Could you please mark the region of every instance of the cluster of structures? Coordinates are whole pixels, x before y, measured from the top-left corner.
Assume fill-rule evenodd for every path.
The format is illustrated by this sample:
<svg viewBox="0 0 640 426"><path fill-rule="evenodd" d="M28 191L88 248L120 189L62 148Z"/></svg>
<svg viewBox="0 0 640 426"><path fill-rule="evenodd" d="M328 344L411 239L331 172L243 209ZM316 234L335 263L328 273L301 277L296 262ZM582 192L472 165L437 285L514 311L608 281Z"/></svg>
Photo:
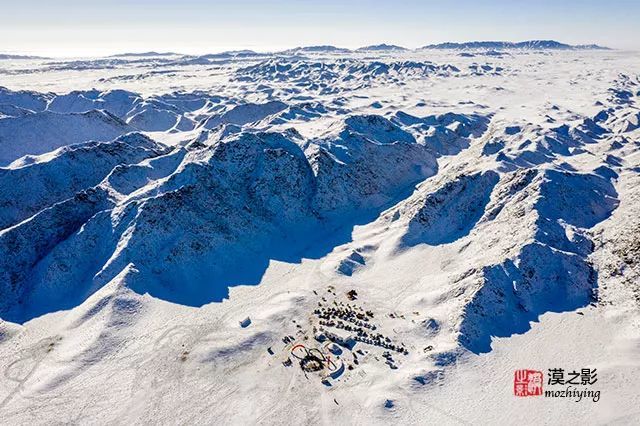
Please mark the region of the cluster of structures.
<svg viewBox="0 0 640 426"><path fill-rule="evenodd" d="M359 356L365 356L369 351L354 347L357 343L361 343L385 349L381 356L390 369L397 369L396 361L393 357L392 352L408 355L409 351L402 343L398 343L378 331L379 325L373 324L374 312L365 309L354 302L359 297L354 289L346 293L346 299L340 301L333 286L328 286L327 291L329 297L320 296L317 291L313 293L319 296L318 305L310 319L315 343L309 339L308 329L295 320L296 336L288 335L281 339L290 354L282 364L289 368L296 361L304 373L318 373L322 378L322 382L329 385L330 379L336 379L347 370L352 371L361 361ZM404 318L400 315L391 314L391 318ZM273 351L269 347L268 352L273 355ZM379 355L373 357L379 361Z"/></svg>
<svg viewBox="0 0 640 426"><path fill-rule="evenodd" d="M385 363L392 369L397 369L397 367L394 360L392 355L389 351L385 351L382 356L385 360Z"/></svg>
<svg viewBox="0 0 640 426"><path fill-rule="evenodd" d="M313 313L318 319L319 328L314 328L314 333L317 340L322 341L328 339L349 348L358 342L380 347L407 355L408 351L403 344L394 343L389 337L379 333L375 333L377 326L370 321L374 316L373 312L365 310L354 303L346 303L333 301L333 304L328 304L323 297L324 305L321 301ZM354 290L346 294L350 300L354 300L356 295Z"/></svg>

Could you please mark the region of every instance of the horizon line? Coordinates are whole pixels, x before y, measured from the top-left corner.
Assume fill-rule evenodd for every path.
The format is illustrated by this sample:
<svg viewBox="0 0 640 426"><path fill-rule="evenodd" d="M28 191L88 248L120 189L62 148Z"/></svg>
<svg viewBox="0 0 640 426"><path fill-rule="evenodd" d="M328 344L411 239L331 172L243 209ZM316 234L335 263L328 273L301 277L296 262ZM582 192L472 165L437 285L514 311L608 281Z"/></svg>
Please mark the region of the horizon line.
<svg viewBox="0 0 640 426"><path fill-rule="evenodd" d="M329 44L321 44L298 45L291 47L277 46L263 48L254 46L218 48L221 50L192 51L193 53L182 52L177 49L166 50L150 48L137 50L133 49L113 50L108 53L67 54L45 53L27 50L15 51L10 50L0 51L0 55L16 56L35 59L78 58L102 58L118 56L150 54L154 53L159 55L196 56L212 55L239 52L251 52L259 54L274 54L301 49L317 47L328 47L355 52L360 49L385 45L402 48L410 52L425 49L431 46L447 44L492 43L510 43L514 44L539 41L550 41L573 47L594 46L604 50L627 51L636 51L640 49L619 48L601 45L595 42L590 42L575 44L570 44L547 38L538 38L515 41L493 39L483 40L453 41L425 44L415 47L409 47L387 42L368 44L357 47L346 47Z"/></svg>

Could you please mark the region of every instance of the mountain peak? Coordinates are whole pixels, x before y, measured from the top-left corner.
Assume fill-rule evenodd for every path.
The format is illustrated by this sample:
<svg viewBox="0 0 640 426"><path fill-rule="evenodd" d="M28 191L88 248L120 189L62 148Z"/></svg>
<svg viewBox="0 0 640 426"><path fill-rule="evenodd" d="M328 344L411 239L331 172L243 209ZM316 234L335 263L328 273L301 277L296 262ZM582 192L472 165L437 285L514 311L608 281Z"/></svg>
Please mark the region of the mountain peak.
<svg viewBox="0 0 640 426"><path fill-rule="evenodd" d="M356 51L407 51L408 49L401 46L382 43L383 44L371 45L362 47L357 49Z"/></svg>

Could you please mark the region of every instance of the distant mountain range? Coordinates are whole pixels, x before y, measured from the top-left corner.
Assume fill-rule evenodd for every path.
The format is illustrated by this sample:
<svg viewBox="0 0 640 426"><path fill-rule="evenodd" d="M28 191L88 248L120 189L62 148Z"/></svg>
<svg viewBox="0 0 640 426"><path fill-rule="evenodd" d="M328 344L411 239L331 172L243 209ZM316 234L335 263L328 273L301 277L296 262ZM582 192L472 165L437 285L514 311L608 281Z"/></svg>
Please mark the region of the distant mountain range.
<svg viewBox="0 0 640 426"><path fill-rule="evenodd" d="M257 52L250 50L235 50L233 51L228 51L217 53L201 55L201 58L211 59L230 58L241 58L254 57L265 56L265 54Z"/></svg>
<svg viewBox="0 0 640 426"><path fill-rule="evenodd" d="M521 42L491 41L447 42L427 45L415 50L430 49L449 49L453 50L474 49L501 50L509 49L550 50L610 50L610 48L594 44L572 45L563 43L553 40L530 40ZM382 43L361 47L353 50L329 45L301 46L275 53L286 55L305 54L346 54L356 52L399 52L412 50L401 46ZM184 55L173 52L132 52L112 55L113 58L126 57L151 57L184 56L203 61L214 59L260 57L270 53L261 53L250 50L237 50L196 56ZM45 57L8 54L0 54L0 60L49 59Z"/></svg>
<svg viewBox="0 0 640 426"><path fill-rule="evenodd" d="M448 42L444 43L427 45L419 49L486 49L497 50L510 49L565 50L610 50L609 48L594 44L576 45L572 45L552 40L530 40L519 42L495 41L473 41L460 43ZM372 45L359 48L354 50L327 45L300 47L283 51L278 53L290 54L295 53L335 53L368 52L394 52L407 51L412 50L401 46L385 44Z"/></svg>
<svg viewBox="0 0 640 426"><path fill-rule="evenodd" d="M133 52L111 55L111 57L149 57L170 56L179 56L180 54L172 52L160 52L151 51L147 52Z"/></svg>
<svg viewBox="0 0 640 426"><path fill-rule="evenodd" d="M494 41L474 41L459 43L449 42L424 46L422 49L538 49L561 50L609 50L609 48L594 44L584 45L571 45L552 40L527 40L529 41L516 42Z"/></svg>
<svg viewBox="0 0 640 426"><path fill-rule="evenodd" d="M299 53L350 53L351 51L350 49L344 48L328 45L319 45L315 46L303 46L289 49L278 53L292 54Z"/></svg>
<svg viewBox="0 0 640 426"><path fill-rule="evenodd" d="M22 55L8 54L1 54L0 52L0 60L18 60L39 59L49 59L45 57L35 56Z"/></svg>
<svg viewBox="0 0 640 426"><path fill-rule="evenodd" d="M419 49L489 49L493 50L512 49L565 50L610 50L609 48L594 44L582 45L572 45L552 40L530 40L519 42L495 41L473 41L460 43L450 42L428 45ZM327 45L300 47L283 51L278 53L290 54L293 53L340 53L363 52L382 52L386 51L393 52L407 51L412 50L401 46L386 44L382 44L372 45L359 48L354 50Z"/></svg>

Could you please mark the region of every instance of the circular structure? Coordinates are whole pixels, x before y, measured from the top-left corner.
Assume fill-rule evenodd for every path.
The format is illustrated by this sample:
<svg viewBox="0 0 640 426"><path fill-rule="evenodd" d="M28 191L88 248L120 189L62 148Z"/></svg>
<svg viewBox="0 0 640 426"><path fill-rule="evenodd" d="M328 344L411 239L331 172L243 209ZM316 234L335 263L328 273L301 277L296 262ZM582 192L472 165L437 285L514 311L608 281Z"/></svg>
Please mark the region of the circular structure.
<svg viewBox="0 0 640 426"><path fill-rule="evenodd" d="M292 356L299 360L301 369L306 372L316 372L327 369L330 375L332 375L344 368L340 359L333 360L330 355L323 352L328 348L308 348L302 344L295 344L290 351Z"/></svg>
<svg viewBox="0 0 640 426"><path fill-rule="evenodd" d="M308 372L316 372L321 370L325 367L323 361L319 358L313 355L308 355L300 361L300 366L303 371Z"/></svg>

